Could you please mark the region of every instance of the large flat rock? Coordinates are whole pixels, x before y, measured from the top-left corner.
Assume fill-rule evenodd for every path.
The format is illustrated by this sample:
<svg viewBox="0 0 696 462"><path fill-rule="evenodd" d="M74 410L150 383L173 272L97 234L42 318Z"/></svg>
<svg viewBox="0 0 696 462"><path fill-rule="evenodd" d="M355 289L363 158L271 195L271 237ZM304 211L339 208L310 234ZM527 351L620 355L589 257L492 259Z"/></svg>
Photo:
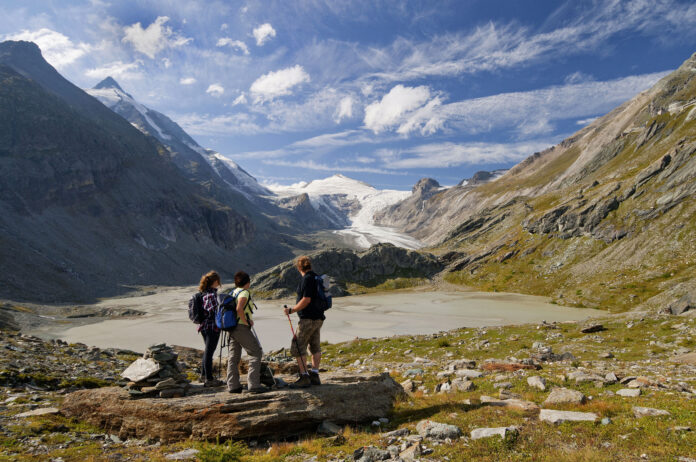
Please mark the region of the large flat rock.
<svg viewBox="0 0 696 462"><path fill-rule="evenodd" d="M190 396L167 399L157 398L131 399L126 390L115 387L77 391L67 396L61 409L64 414L106 429L122 438L151 438L166 442L173 442L187 439L208 440L236 438L276 437L315 431L322 421L329 420L338 424L353 424L372 421L388 415L392 409L394 400L404 390L386 373L378 375L364 376L322 374L322 386L298 390L281 389L262 394L230 394L223 388L213 390L195 386Z"/></svg>

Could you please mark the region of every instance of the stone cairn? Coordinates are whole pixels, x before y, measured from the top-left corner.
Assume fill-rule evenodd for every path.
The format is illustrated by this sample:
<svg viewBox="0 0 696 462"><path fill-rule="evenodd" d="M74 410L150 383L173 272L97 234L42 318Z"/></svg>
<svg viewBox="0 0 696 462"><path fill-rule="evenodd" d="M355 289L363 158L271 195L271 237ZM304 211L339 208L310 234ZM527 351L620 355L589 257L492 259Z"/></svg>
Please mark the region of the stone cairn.
<svg viewBox="0 0 696 462"><path fill-rule="evenodd" d="M152 397L168 398L181 397L185 395L190 386L190 382L182 372L182 368L177 361L179 355L165 344L150 346L144 355L131 364L121 375L130 382L126 385L131 398Z"/></svg>

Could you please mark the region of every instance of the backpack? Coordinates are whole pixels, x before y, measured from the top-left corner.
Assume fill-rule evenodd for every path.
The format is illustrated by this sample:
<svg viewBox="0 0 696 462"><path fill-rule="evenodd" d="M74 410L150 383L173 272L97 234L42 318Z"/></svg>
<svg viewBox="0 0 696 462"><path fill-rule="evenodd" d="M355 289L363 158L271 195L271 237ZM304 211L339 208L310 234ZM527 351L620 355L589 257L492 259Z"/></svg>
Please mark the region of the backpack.
<svg viewBox="0 0 696 462"><path fill-rule="evenodd" d="M191 297L188 304L188 314L189 318L193 323L197 324L201 324L205 319L205 312L203 306L203 292L198 292Z"/></svg>
<svg viewBox="0 0 696 462"><path fill-rule="evenodd" d="M318 276L318 274L315 278L317 288L318 300L317 304L322 311L326 311L332 307L332 296L327 293L329 286L329 277L326 275Z"/></svg>
<svg viewBox="0 0 696 462"><path fill-rule="evenodd" d="M215 315L215 322L217 327L223 331L229 332L232 331L237 324L237 314L236 310L237 304L237 296L235 295L234 290L223 296L220 297L221 299Z"/></svg>

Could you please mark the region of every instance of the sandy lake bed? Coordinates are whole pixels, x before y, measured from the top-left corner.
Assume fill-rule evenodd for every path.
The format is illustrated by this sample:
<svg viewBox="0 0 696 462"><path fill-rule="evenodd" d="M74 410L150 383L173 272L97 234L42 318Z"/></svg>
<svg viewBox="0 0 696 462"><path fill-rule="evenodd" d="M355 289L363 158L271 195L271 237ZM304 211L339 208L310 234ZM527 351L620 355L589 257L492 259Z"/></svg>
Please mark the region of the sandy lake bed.
<svg viewBox="0 0 696 462"><path fill-rule="evenodd" d="M442 292L408 291L336 298L332 309L326 313L327 319L322 330L322 340L334 343L357 338L386 337L391 335L424 334L464 327L474 327L560 321L582 320L605 313L598 310L563 307L549 303L547 298L515 294L472 292ZM95 308L123 308L139 310L148 313L144 316L125 318L110 318L98 323L66 322L47 324L28 333L45 338L58 338L71 342L79 342L104 348L113 347L144 351L151 344L164 343L200 348L203 342L187 315L187 304L193 287L163 289L154 294L134 297L108 299L97 304ZM259 300L254 318L256 330L265 352L290 345L291 335L287 318L280 307L291 300ZM297 328L297 315L292 315L293 323Z"/></svg>

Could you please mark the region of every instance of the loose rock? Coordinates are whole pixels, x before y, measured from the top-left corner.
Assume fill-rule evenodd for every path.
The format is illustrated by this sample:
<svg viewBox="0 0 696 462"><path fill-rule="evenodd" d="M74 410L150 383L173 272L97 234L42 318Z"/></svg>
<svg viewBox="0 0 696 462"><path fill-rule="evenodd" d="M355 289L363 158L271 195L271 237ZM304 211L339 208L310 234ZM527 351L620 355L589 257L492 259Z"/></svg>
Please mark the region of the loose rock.
<svg viewBox="0 0 696 462"><path fill-rule="evenodd" d="M499 427L495 428L478 428L471 431L471 439L474 440L478 439L491 437L495 436L499 436L505 439L508 434L516 434L518 431L516 427Z"/></svg>
<svg viewBox="0 0 696 462"><path fill-rule="evenodd" d="M546 380L543 378L539 376L533 376L527 378L527 382L529 386L536 388L542 391L546 391Z"/></svg>
<svg viewBox="0 0 696 462"><path fill-rule="evenodd" d="M550 422L548 423L557 424L569 421L596 421L598 417L595 413L591 413L567 411L562 411L546 409L541 409L539 417L541 421Z"/></svg>
<svg viewBox="0 0 696 462"><path fill-rule="evenodd" d="M565 388L556 388L558 387L552 389L549 395L543 403L544 405L565 404L581 404L585 402L586 398L584 394L578 391Z"/></svg>
<svg viewBox="0 0 696 462"><path fill-rule="evenodd" d="M426 438L430 438L438 440L443 440L447 438L454 439L461 436L461 430L456 426L427 420L423 420L417 424L416 429L420 436Z"/></svg>
<svg viewBox="0 0 696 462"><path fill-rule="evenodd" d="M670 416L671 414L667 411L653 408L641 407L636 406L632 409L635 417L638 418L650 416L650 417L661 416Z"/></svg>

